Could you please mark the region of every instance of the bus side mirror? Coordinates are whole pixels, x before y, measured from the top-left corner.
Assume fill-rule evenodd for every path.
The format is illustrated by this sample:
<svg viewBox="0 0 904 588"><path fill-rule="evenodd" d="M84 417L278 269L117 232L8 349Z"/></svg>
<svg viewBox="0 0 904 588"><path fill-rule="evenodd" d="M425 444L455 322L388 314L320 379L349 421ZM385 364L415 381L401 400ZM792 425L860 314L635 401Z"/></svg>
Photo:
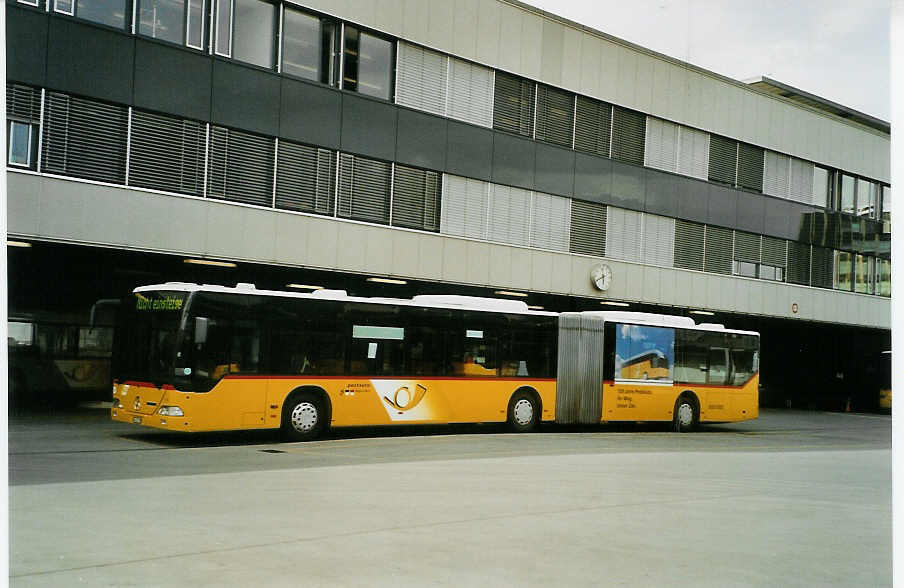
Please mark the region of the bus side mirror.
<svg viewBox="0 0 904 588"><path fill-rule="evenodd" d="M201 344L206 343L209 321L209 319L204 317L195 317L194 344Z"/></svg>

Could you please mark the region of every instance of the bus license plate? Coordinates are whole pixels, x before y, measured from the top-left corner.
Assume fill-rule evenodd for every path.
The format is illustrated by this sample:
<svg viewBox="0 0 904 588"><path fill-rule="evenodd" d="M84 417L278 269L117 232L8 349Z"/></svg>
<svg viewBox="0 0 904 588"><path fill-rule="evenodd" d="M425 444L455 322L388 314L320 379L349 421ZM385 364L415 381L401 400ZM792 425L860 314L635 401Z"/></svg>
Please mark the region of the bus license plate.
<svg viewBox="0 0 904 588"><path fill-rule="evenodd" d="M132 422L136 424L141 424L142 418L138 416L134 416L136 417L133 417Z"/></svg>

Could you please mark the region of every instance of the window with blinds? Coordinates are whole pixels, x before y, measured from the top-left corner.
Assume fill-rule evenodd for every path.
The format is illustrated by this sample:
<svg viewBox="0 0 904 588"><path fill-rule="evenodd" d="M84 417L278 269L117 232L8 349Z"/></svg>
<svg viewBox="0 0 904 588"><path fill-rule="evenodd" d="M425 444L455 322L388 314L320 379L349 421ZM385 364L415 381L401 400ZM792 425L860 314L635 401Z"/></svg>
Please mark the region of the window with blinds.
<svg viewBox="0 0 904 588"><path fill-rule="evenodd" d="M646 130L646 116L638 112L615 106L613 115L612 138L612 158L639 165L644 165L644 145Z"/></svg>
<svg viewBox="0 0 904 588"><path fill-rule="evenodd" d="M708 180L732 186L736 186L738 151L738 142L718 135L711 135L710 138Z"/></svg>
<svg viewBox="0 0 904 588"><path fill-rule="evenodd" d="M443 177L441 217L441 233L451 235L481 239L486 239L489 183L483 181L446 174Z"/></svg>
<svg viewBox="0 0 904 588"><path fill-rule="evenodd" d="M194 121L133 110L130 138L129 185L199 196L203 195L204 169L206 150L206 124Z"/></svg>
<svg viewBox="0 0 904 588"><path fill-rule="evenodd" d="M398 45L398 66L396 76L396 102L401 105L422 110L439 115L446 115L448 76L448 56L400 41Z"/></svg>
<svg viewBox="0 0 904 588"><path fill-rule="evenodd" d="M6 96L7 118L11 120L18 120L29 123L39 124L41 115L41 89L14 83L8 82L6 89Z"/></svg>
<svg viewBox="0 0 904 588"><path fill-rule="evenodd" d="M642 262L643 227L642 213L614 207L608 207L607 217L606 244L606 256L611 258L636 262Z"/></svg>
<svg viewBox="0 0 904 588"><path fill-rule="evenodd" d="M788 241L787 269L787 281L794 284L805 285L810 285L810 273L811 249L810 245L805 244L793 241Z"/></svg>
<svg viewBox="0 0 904 588"><path fill-rule="evenodd" d="M571 203L570 234L569 251L573 253L603 257L605 255L607 216L607 207L601 204L574 199Z"/></svg>
<svg viewBox="0 0 904 588"><path fill-rule="evenodd" d="M651 214L643 214L643 228L642 261L646 264L667 267L672 267L674 258L675 234L675 219Z"/></svg>
<svg viewBox="0 0 904 588"><path fill-rule="evenodd" d="M831 249L813 246L811 252L811 285L815 287L826 288L830 289L833 288L834 266L833 256L833 250Z"/></svg>
<svg viewBox="0 0 904 588"><path fill-rule="evenodd" d="M275 151L275 143L274 139L216 126L211 126L209 143L207 196L224 199L231 201L270 207L273 199L273 171Z"/></svg>
<svg viewBox="0 0 904 588"><path fill-rule="evenodd" d="M763 193L779 197L786 198L790 198L790 175L791 157L783 154L767 150L764 157L765 164L763 182Z"/></svg>
<svg viewBox="0 0 904 588"><path fill-rule="evenodd" d="M738 156L738 177L737 182L739 187L761 192L763 188L764 152L762 148L744 143L739 143Z"/></svg>
<svg viewBox="0 0 904 588"><path fill-rule="evenodd" d="M280 140L278 150L276 181L276 207L282 209L328 215L334 215L336 191L336 175L337 155L335 151Z"/></svg>
<svg viewBox="0 0 904 588"><path fill-rule="evenodd" d="M787 268L787 255L788 241L778 238L763 235L762 239L761 258L761 262L768 265L783 268Z"/></svg>
<svg viewBox="0 0 904 588"><path fill-rule="evenodd" d="M571 148L574 128L574 120L575 96L569 92L543 85L539 85L537 91L536 139Z"/></svg>
<svg viewBox="0 0 904 588"><path fill-rule="evenodd" d="M390 211L390 194L391 164L343 153L339 159L338 216L369 222L388 224Z"/></svg>
<svg viewBox="0 0 904 588"><path fill-rule="evenodd" d="M729 229L707 225L705 230L704 249L704 271L708 272L724 274L732 274L733 231Z"/></svg>
<svg viewBox="0 0 904 588"><path fill-rule="evenodd" d="M606 157L610 157L610 148L612 105L582 96L576 96L576 111L574 149L592 153Z"/></svg>
<svg viewBox="0 0 904 588"><path fill-rule="evenodd" d="M744 232L734 231L734 246L732 272L736 275L738 275L757 278L761 255L761 236Z"/></svg>
<svg viewBox="0 0 904 588"><path fill-rule="evenodd" d="M790 181L789 198L800 203L809 204L817 206L825 206L825 201L814 198L814 185L813 187L815 165L807 161L792 157L790 160Z"/></svg>
<svg viewBox="0 0 904 588"><path fill-rule="evenodd" d="M571 218L572 199L537 192L533 192L532 196L530 246L535 248L562 251L569 251L569 226Z"/></svg>
<svg viewBox="0 0 904 588"><path fill-rule="evenodd" d="M8 143L7 158L8 165L14 168L36 169L38 156L38 137L41 112L41 93L40 89L7 82L7 139Z"/></svg>
<svg viewBox="0 0 904 588"><path fill-rule="evenodd" d="M57 93L51 91L47 96L42 143L42 170L51 173L119 184L125 184L125 177L128 125L128 108L121 106L116 106Z"/></svg>
<svg viewBox="0 0 904 588"><path fill-rule="evenodd" d="M494 112L494 75L492 69L454 58L450 58L450 68L447 116L481 126L492 127Z"/></svg>
<svg viewBox="0 0 904 588"><path fill-rule="evenodd" d="M525 79L497 70L495 74L495 84L493 128L529 137L533 136L534 125L535 83Z"/></svg>
<svg viewBox="0 0 904 588"><path fill-rule="evenodd" d="M531 191L497 184L490 184L487 235L487 240L517 245L529 245L529 240Z"/></svg>
<svg viewBox="0 0 904 588"><path fill-rule="evenodd" d="M646 132L644 164L645 166L672 172L677 172L679 125L653 117L648 116L646 123Z"/></svg>
<svg viewBox="0 0 904 588"><path fill-rule="evenodd" d="M705 180L707 179L709 164L710 134L706 132L684 126L679 126L678 162L677 171L681 174Z"/></svg>
<svg viewBox="0 0 904 588"><path fill-rule="evenodd" d="M700 271L704 270L704 247L705 225L684 220L676 219L675 224L674 267Z"/></svg>
<svg viewBox="0 0 904 588"><path fill-rule="evenodd" d="M440 174L437 172L413 168L396 164L393 177L392 218L392 225L437 232L440 225Z"/></svg>

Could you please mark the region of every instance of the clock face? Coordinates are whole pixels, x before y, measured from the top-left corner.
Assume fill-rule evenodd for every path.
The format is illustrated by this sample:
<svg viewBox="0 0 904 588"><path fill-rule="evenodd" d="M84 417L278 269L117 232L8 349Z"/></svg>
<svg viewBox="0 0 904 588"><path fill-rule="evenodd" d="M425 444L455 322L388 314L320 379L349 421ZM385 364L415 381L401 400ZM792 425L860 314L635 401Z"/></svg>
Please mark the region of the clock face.
<svg viewBox="0 0 904 588"><path fill-rule="evenodd" d="M612 271L610 267L604 264L605 265L598 266L593 269L591 273L591 278L595 286L601 291L605 291L610 287L612 276Z"/></svg>

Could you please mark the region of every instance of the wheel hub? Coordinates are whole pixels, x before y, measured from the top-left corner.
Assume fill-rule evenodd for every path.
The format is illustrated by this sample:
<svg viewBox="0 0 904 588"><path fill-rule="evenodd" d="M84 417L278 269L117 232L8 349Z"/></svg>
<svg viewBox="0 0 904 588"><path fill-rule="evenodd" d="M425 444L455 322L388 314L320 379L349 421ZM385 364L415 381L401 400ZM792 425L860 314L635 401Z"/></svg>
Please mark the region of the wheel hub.
<svg viewBox="0 0 904 588"><path fill-rule="evenodd" d="M293 428L297 431L304 433L311 431L316 426L318 419L318 413L316 407L312 404L308 402L302 402L294 407L291 416L291 421Z"/></svg>
<svg viewBox="0 0 904 588"><path fill-rule="evenodd" d="M522 398L515 403L513 411L514 420L519 426L524 426L530 423L533 418L534 410L532 404L529 400Z"/></svg>
<svg viewBox="0 0 904 588"><path fill-rule="evenodd" d="M693 422L693 408L688 402L684 402L679 405L677 415L679 424L683 427L689 427Z"/></svg>

